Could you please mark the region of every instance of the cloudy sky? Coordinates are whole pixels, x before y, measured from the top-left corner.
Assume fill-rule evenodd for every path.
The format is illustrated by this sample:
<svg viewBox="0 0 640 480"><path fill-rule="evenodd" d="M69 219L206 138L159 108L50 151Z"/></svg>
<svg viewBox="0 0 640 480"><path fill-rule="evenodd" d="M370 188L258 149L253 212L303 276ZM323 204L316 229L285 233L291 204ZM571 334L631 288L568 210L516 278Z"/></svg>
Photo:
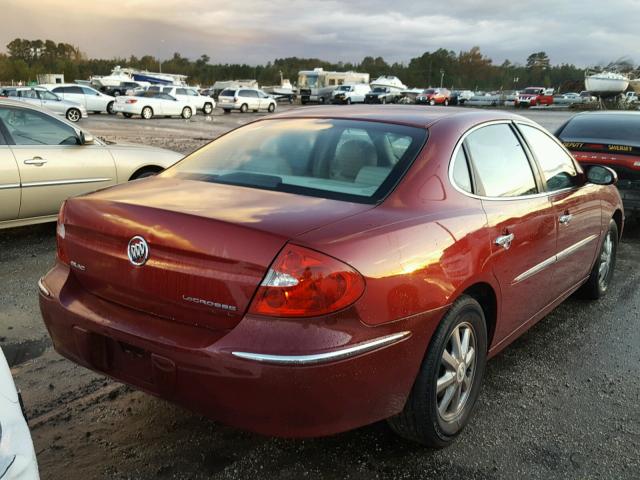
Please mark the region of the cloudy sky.
<svg viewBox="0 0 640 480"><path fill-rule="evenodd" d="M128 0L1 0L0 51L12 38L47 39L74 44L91 57L110 58L121 56L150 54L167 59L176 51L192 59L202 54L208 54L214 63L222 62L259 64L275 58L290 56L318 57L332 61L360 61L365 55L382 56L389 61L403 61L441 47L458 51L477 45L498 64L506 58L523 64L529 52L545 50L553 63L570 62L584 67L627 57L636 62L640 62L640 0L542 0L523 2L508 0L456 0L449 2L402 0Z"/></svg>

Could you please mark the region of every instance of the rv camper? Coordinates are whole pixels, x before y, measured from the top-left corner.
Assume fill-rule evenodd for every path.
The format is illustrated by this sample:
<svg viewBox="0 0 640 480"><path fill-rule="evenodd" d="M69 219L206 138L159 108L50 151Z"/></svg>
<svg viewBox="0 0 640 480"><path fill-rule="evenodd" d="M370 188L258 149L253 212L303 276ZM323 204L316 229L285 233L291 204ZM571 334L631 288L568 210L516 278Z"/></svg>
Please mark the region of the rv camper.
<svg viewBox="0 0 640 480"><path fill-rule="evenodd" d="M300 71L298 79L298 87L300 99L302 104L313 102L326 103L330 101L332 92L339 86L345 84L369 84L369 74L349 71L350 72L340 72L324 71L323 68L316 68L311 71Z"/></svg>

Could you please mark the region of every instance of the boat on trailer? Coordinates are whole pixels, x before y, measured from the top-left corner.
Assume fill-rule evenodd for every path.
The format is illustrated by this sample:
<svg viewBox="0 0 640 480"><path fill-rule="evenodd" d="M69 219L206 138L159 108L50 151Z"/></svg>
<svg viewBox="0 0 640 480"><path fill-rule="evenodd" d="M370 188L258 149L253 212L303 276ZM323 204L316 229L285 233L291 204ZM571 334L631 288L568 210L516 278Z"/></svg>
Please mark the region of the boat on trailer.
<svg viewBox="0 0 640 480"><path fill-rule="evenodd" d="M599 97L612 97L621 94L628 88L630 82L629 78L619 73L603 71L601 72L585 76L585 84L586 90Z"/></svg>

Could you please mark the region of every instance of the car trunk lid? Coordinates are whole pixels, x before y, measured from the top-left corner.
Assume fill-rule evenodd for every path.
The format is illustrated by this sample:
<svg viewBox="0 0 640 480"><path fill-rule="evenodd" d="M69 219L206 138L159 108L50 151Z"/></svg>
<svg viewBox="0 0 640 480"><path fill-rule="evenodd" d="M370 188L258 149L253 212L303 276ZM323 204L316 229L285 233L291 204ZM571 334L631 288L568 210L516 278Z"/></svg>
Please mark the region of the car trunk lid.
<svg viewBox="0 0 640 480"><path fill-rule="evenodd" d="M301 234L368 209L372 206L249 188L187 180L153 178L135 182L67 201L65 212L65 247L73 273L87 290L104 299L170 320L217 329L229 329L239 322L249 305L254 293L272 261L287 241ZM133 265L128 256L128 246L131 239L138 236L144 238L149 248L148 260L141 266Z"/></svg>

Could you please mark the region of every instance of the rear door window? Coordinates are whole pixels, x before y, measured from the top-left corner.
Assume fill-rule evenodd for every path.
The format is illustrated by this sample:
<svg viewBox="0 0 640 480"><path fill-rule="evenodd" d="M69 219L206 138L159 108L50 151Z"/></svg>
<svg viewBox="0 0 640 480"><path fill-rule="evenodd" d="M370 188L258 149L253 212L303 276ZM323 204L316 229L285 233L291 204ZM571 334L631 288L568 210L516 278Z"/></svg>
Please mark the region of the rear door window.
<svg viewBox="0 0 640 480"><path fill-rule="evenodd" d="M71 127L62 122L43 113L31 110L16 108L0 108L0 118L7 130L14 144L19 145L77 145L79 142L76 131Z"/></svg>
<svg viewBox="0 0 640 480"><path fill-rule="evenodd" d="M520 142L508 124L495 124L479 128L468 135L465 142L475 173L477 194L489 197L515 197L537 193L537 188L534 175L528 159Z"/></svg>

